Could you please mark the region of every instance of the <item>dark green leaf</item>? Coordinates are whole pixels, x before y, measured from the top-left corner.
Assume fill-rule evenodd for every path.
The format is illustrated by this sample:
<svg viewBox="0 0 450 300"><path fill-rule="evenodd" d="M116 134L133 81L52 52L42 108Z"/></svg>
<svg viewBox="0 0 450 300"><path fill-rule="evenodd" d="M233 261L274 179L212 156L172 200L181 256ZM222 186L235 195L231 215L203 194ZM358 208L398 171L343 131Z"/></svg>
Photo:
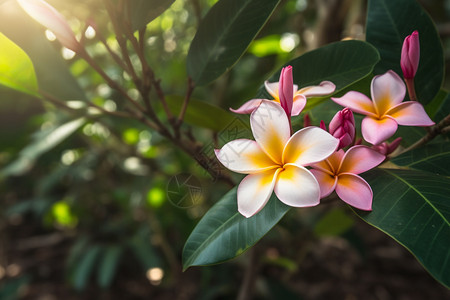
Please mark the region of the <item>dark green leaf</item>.
<svg viewBox="0 0 450 300"><path fill-rule="evenodd" d="M211 9L202 21L190 47L187 59L187 71L197 85L204 85L209 83L217 78L233 66L246 50L252 41L271 15L280 0L220 0Z"/></svg>
<svg viewBox="0 0 450 300"><path fill-rule="evenodd" d="M98 245L94 245L88 249L81 257L72 275L73 275L72 279L72 283L75 289L80 291L85 289L90 279L91 274L98 259L98 257L101 252L102 247Z"/></svg>
<svg viewBox="0 0 450 300"><path fill-rule="evenodd" d="M123 251L123 248L119 246L110 246L104 249L103 255L100 259L100 264L98 270L97 277L97 281L100 287L105 288L109 287L111 284L113 279L116 272L117 267L120 261L120 257Z"/></svg>
<svg viewBox="0 0 450 300"><path fill-rule="evenodd" d="M151 238L149 230L146 228L142 228L144 229L140 231L128 241L128 245L141 265L145 271L150 268L154 267L158 267L162 264L158 255L150 242L150 238Z"/></svg>
<svg viewBox="0 0 450 300"><path fill-rule="evenodd" d="M437 123L438 122L449 113L450 113L450 96L446 91L441 89L432 101L425 106L426 111L430 118L436 122ZM445 111L446 115L441 116L443 108ZM440 112L440 114L437 113Z"/></svg>
<svg viewBox="0 0 450 300"><path fill-rule="evenodd" d="M353 226L354 222L354 218L348 215L344 209L340 208L336 208L327 212L324 216L319 219L314 228L314 233L319 236L337 236L342 234L349 230Z"/></svg>
<svg viewBox="0 0 450 300"><path fill-rule="evenodd" d="M26 146L19 154L18 158L0 171L0 178L3 176L16 175L14 176L20 175L28 171L33 166L36 159L62 142L82 126L85 124L86 120L83 118L79 118L54 128L40 132L34 137L34 141Z"/></svg>
<svg viewBox="0 0 450 300"><path fill-rule="evenodd" d="M435 115L433 120L437 123L444 119L446 117L450 114L450 94L447 94L445 98L442 102Z"/></svg>
<svg viewBox="0 0 450 300"><path fill-rule="evenodd" d="M0 33L0 84L4 85L10 88L33 95L36 95L38 88L37 81L33 65L30 59L24 51L5 36Z"/></svg>
<svg viewBox="0 0 450 300"><path fill-rule="evenodd" d="M216 132L222 130L237 119L237 116L221 108L202 101L191 99L187 108L184 118L185 122L191 125L210 129ZM170 110L175 114L178 115L183 105L184 98L179 96L168 96L166 100Z"/></svg>
<svg viewBox="0 0 450 300"><path fill-rule="evenodd" d="M450 288L450 204L449 200L450 190L450 178L419 171L405 170L377 169L364 174L364 177L372 187L374 196L372 212L355 211L358 215L368 223L384 232L408 249L427 270L439 281L446 286Z"/></svg>
<svg viewBox="0 0 450 300"><path fill-rule="evenodd" d="M365 78L372 73L372 70L379 60L379 56L377 50L368 43L360 41L353 40L347 41L337 42L306 53L286 64L293 66L293 71L294 83L301 88L306 86L317 85L322 81L327 80L333 82L336 86L336 93ZM317 98L309 99L307 103L307 109L317 105L329 98ZM263 98L272 99L262 86L256 98ZM278 82L281 69L269 78L270 82Z"/></svg>
<svg viewBox="0 0 450 300"><path fill-rule="evenodd" d="M50 42L46 39L43 28L36 22L29 17L18 5L15 1L10 1L0 6L0 31L27 53L33 63L38 81L39 88L59 99L70 100L86 100L85 94L69 71L68 65L63 59L61 55ZM6 5L8 9L5 9Z"/></svg>
<svg viewBox="0 0 450 300"><path fill-rule="evenodd" d="M194 229L186 243L183 250L183 268L186 269L191 266L205 265L219 263L238 256L252 246L266 234L285 214L290 208L278 200L274 194L264 208L258 213L250 218L246 218L239 213L237 209L237 187L230 191L206 213Z"/></svg>
<svg viewBox="0 0 450 300"><path fill-rule="evenodd" d="M450 143L446 142L439 142L441 143L428 144L420 148L415 149L407 152L390 160L395 164L404 167L421 170L437 174L446 176L450 176Z"/></svg>
<svg viewBox="0 0 450 300"><path fill-rule="evenodd" d="M379 74L384 73L390 69L398 73L401 77L403 76L400 65L401 50L405 37L411 34L414 30L418 30L420 42L420 61L418 70L415 79L416 91L418 98L423 104L427 104L433 99L440 89L443 79L444 72L443 68L444 64L443 51L439 36L432 20L416 0L400 0L396 1L386 0L369 0L366 35L366 40L376 47L379 51L381 56L381 62L375 67L375 72Z"/></svg>
<svg viewBox="0 0 450 300"><path fill-rule="evenodd" d="M154 19L160 15L171 6L174 0L128 0L128 5L129 5L131 21L132 29L134 31L138 30L144 27Z"/></svg>

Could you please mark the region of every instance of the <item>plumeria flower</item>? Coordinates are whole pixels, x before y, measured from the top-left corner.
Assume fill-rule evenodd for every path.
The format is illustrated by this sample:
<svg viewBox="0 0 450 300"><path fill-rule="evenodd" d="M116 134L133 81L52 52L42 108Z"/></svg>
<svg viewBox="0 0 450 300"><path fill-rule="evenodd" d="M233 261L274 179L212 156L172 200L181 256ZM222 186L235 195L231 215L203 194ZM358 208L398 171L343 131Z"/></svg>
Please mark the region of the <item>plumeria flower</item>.
<svg viewBox="0 0 450 300"><path fill-rule="evenodd" d="M341 149L337 151L324 161L312 165L313 169L311 171L319 182L321 198L328 196L335 190L340 199L350 205L359 209L368 211L372 209L372 204L373 194L370 185L363 179L357 175L373 168L385 160L385 156L365 146L360 145L351 147L346 153Z"/></svg>
<svg viewBox="0 0 450 300"><path fill-rule="evenodd" d="M39 23L48 29L53 33L63 46L75 52L77 52L81 47L80 43L76 39L75 35L67 22L64 18L56 9L46 2L42 0L17 0L19 4L24 10L30 16Z"/></svg>
<svg viewBox="0 0 450 300"><path fill-rule="evenodd" d="M415 126L430 126L435 123L429 118L421 104L415 101L410 101L402 102L405 96L406 88L401 78L391 70L382 75L375 76L372 81L371 86L371 93L373 101L363 94L355 91L350 91L340 98L331 98L335 102L350 109L354 112L366 115L362 122L362 134L365 140L371 144L376 145L386 140L396 132L398 125Z"/></svg>
<svg viewBox="0 0 450 300"><path fill-rule="evenodd" d="M255 140L239 139L230 142L215 152L218 159L224 166L235 172L249 174L240 183L237 192L238 209L241 214L248 218L260 211L265 205L274 191L280 201L294 207L307 207L319 204L320 198L320 187L314 176L304 166L324 160L336 150L340 141L318 127L307 127L297 132L291 136L288 117L282 107L274 101L264 100L250 116L251 129Z"/></svg>
<svg viewBox="0 0 450 300"><path fill-rule="evenodd" d="M265 87L268 93L273 97L276 102L281 104L285 101L292 99L293 104L290 110L290 115L294 116L298 116L305 106L306 104L306 99L310 97L323 96L328 95L334 92L336 87L331 81L323 81L317 86L310 86L302 88L298 91L298 85L293 84L292 69L291 65L283 68L280 74L280 81L271 83L265 80ZM265 99L252 99L243 104L242 106L237 109L229 109L234 112L241 114L248 114L254 111L261 103Z"/></svg>

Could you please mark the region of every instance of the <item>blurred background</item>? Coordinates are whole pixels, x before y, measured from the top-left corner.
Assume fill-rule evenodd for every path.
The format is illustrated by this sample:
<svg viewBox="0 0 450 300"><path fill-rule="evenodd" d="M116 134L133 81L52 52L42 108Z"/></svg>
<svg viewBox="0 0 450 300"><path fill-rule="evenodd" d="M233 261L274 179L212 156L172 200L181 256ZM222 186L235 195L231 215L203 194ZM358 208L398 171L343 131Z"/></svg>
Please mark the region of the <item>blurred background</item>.
<svg viewBox="0 0 450 300"><path fill-rule="evenodd" d="M182 273L181 255L184 244L195 225L210 207L229 190L229 186L217 181L191 159L160 136L137 122L105 116L86 121L30 96L0 86L0 300L35 299L42 300L105 299L296 299L450 299L450 292L431 277L410 253L387 236L358 219L341 203L329 203L313 208L291 210L275 228L254 247L234 260L216 266L193 267ZM283 0L261 32L235 67L212 84L195 90L193 98L226 108L238 106L255 95L264 80L290 59L328 43L348 38L364 40L366 9L365 0ZM147 26L147 58L167 95L184 95L186 88L186 54L200 21L216 0L176 0L171 7ZM22 23L34 24L36 33L23 33L28 47L48 41L52 49L42 54L42 64L55 64L61 61L68 66L87 97L103 107L114 110L121 105L120 98L87 64L57 42L53 35L31 20L15 17L6 10L8 1L0 1L0 31L20 30ZM103 36L113 48L116 42L102 0L49 1L64 15L100 65L132 93L136 93L129 77L114 64L99 40ZM447 68L450 62L450 1L420 0L435 22L443 42ZM212 153L212 132L193 128L193 133L203 144L204 151ZM231 124L215 137L227 141L244 128ZM82 101L61 86L63 98L76 107ZM450 88L448 75L443 86ZM86 26L85 20L90 20L94 26Z"/></svg>

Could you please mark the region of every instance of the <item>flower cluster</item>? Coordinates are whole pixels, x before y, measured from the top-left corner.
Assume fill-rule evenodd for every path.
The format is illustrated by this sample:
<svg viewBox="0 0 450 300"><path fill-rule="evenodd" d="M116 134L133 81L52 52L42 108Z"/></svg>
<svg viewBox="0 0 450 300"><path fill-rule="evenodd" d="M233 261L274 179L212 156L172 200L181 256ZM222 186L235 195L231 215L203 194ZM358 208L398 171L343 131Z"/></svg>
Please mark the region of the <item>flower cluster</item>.
<svg viewBox="0 0 450 300"><path fill-rule="evenodd" d="M383 74L374 77L371 84L371 99L359 92L351 91L339 98L330 98L335 102L345 107L342 111L338 111L329 124L328 132L323 120L320 127L309 126L309 116L305 115L305 127L292 134L291 116L298 116L305 106L308 97L329 95L335 91L335 84L325 80L318 86L313 86L300 89L293 82L292 66L287 66L281 70L279 82L265 82L266 91L275 99L252 99L232 112L243 114L250 113L251 129L255 140L241 139L229 142L216 152L217 159L226 167L235 172L247 174L238 186L237 197L239 212L246 217L251 217L262 209L274 191L281 202L294 207L307 207L319 204L320 199L329 196L334 190L338 197L348 204L358 209L371 211L373 195L370 186L359 174L374 168L383 162L400 144L402 138L398 138L391 143L386 142L397 130L398 125L419 126L429 126L434 124L420 103L415 101L403 101L407 90L401 78L394 72L390 70ZM417 33L413 33L412 37L405 39L406 49L402 51L402 69L413 78L417 69L418 42L415 42ZM361 141L355 141L356 127L353 112L365 115L361 125L362 138L372 146L360 145ZM413 56L406 60L405 55Z"/></svg>

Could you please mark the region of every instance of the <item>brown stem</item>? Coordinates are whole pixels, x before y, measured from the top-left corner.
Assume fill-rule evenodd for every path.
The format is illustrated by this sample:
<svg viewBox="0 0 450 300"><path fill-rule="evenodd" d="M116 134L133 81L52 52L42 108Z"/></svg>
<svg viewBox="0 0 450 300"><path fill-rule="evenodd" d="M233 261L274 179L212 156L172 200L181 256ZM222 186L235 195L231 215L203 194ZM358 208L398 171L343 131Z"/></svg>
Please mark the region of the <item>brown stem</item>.
<svg viewBox="0 0 450 300"><path fill-rule="evenodd" d="M449 114L440 122L432 127L430 129L427 135L426 135L415 143L404 150L397 155L397 156L403 153L419 147L426 144L440 134L446 131L448 131L448 127L450 124L450 114Z"/></svg>
<svg viewBox="0 0 450 300"><path fill-rule="evenodd" d="M186 113L187 107L189 103L190 98L195 87L195 85L191 77L188 77L188 85L185 97L182 108L178 117L177 125L180 126L183 121L185 113Z"/></svg>

